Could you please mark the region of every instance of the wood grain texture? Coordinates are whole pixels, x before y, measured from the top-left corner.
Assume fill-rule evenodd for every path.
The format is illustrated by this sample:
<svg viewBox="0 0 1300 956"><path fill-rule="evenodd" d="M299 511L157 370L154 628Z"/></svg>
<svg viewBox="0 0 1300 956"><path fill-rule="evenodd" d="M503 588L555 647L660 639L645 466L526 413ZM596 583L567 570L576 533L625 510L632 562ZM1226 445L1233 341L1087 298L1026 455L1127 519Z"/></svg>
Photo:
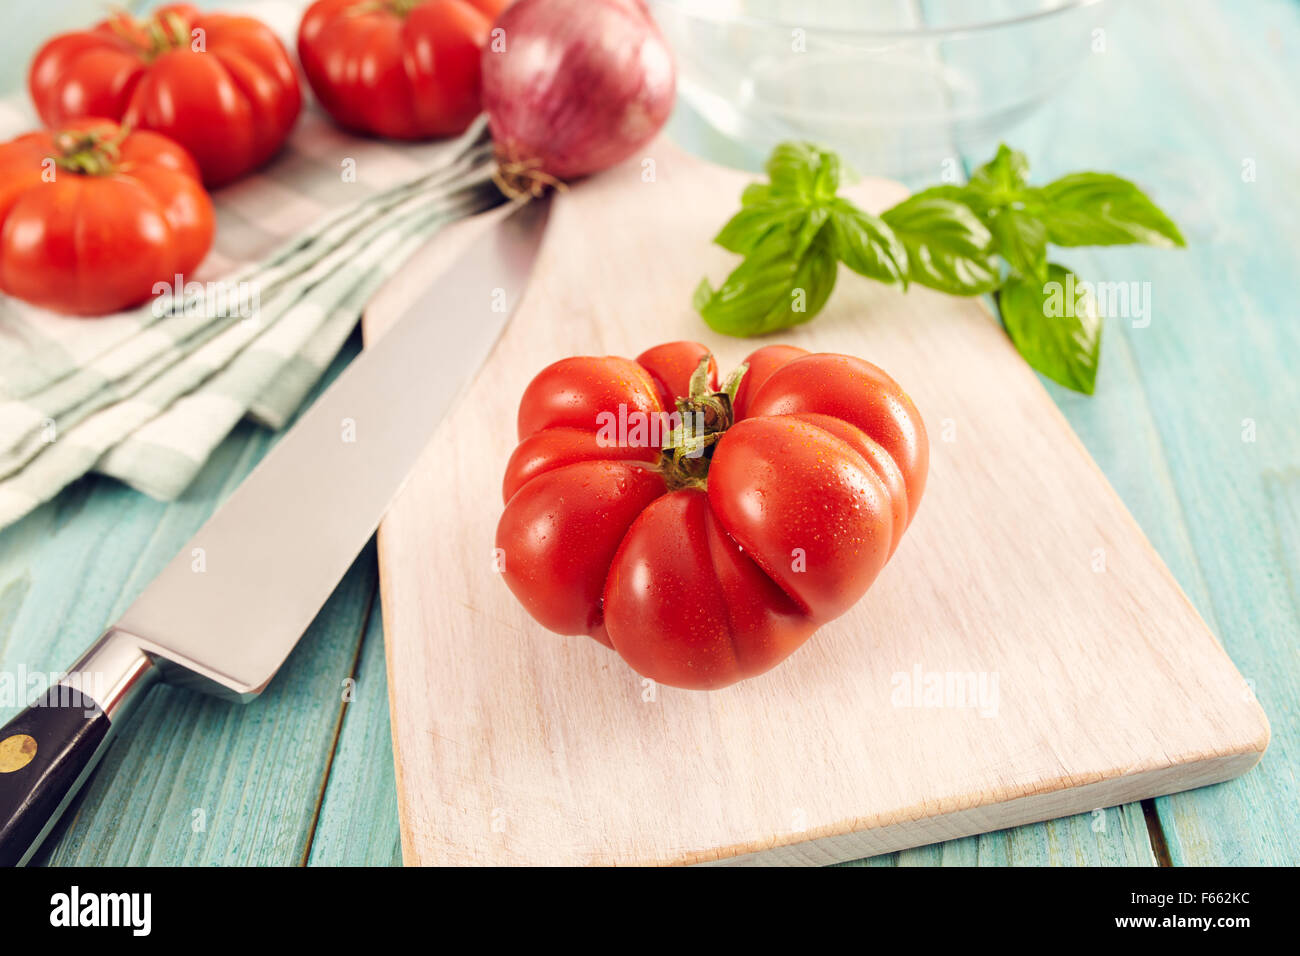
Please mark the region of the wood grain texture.
<svg viewBox="0 0 1300 956"><path fill-rule="evenodd" d="M360 595L374 592L374 566L368 557L352 568L327 606L331 613L315 622L303 637L315 654L294 652L269 689L251 705L234 704L167 685L155 688L109 752L73 823L74 829L51 856L49 863L74 865L108 857L126 865L297 865L304 862L314 827L317 805L343 712L343 681L349 677L367 607ZM190 741L201 741L201 749L191 750Z"/></svg>
<svg viewBox="0 0 1300 956"><path fill-rule="evenodd" d="M352 673L361 635L378 587L374 551L369 547L358 560L277 678L257 701L242 707L176 688L157 687L115 740L78 802L36 861L55 865L301 864L310 850L319 805L343 713L342 681ZM264 430L242 426L221 447L190 490L176 503L160 504L106 479L88 478L0 535L0 663L7 678L64 668L105 625L114 619L274 443ZM6 701L0 708L5 718L18 709ZM331 371L331 378L348 360L344 355ZM386 731L379 739L380 750L388 746Z"/></svg>
<svg viewBox="0 0 1300 956"><path fill-rule="evenodd" d="M388 713L388 700L383 639L379 601L376 592L356 671L354 693L346 708L343 726L328 779L329 783L315 829L308 866L364 866L401 865L396 791Z"/></svg>
<svg viewBox="0 0 1300 956"><path fill-rule="evenodd" d="M1130 803L1112 807L1097 807L1087 813L913 848L890 854L879 855L843 865L863 866L1155 866L1156 862L1141 804Z"/></svg>
<svg viewBox="0 0 1300 956"><path fill-rule="evenodd" d="M1300 243L1293 183L1300 177L1292 92L1299 83L1300 8L1286 0L1233 4L1216 0L1110 4L1106 52L1093 57L1076 81L1005 138L1031 155L1035 180L1082 168L1114 170L1142 182L1183 227L1193 245L1179 254L1127 248L1074 252L1066 259L1094 279L1149 279L1160 268L1152 327L1139 331L1109 322L1098 395L1088 400L1048 385L1049 392L1191 598L1255 687L1273 723L1273 742L1262 765L1235 781L1155 801L1174 864L1300 863L1298 740L1300 665L1293 642L1300 625L1300 496L1290 475L1300 468L1294 263ZM0 666L5 674L64 665L111 619L112 610L185 539L182 524L196 528L267 447L266 435L241 427L180 502L163 506L100 479L82 482L0 537ZM191 729L165 753L152 753L157 742L140 735L132 742L175 777L186 807L206 793L217 816L236 806L253 818L283 790L310 807L324 785L326 809L337 788L353 796L368 792L356 782L390 773L387 701L365 691L366 637L358 698L348 708L327 781L297 765L248 767L247 787L213 788L226 770L219 758L229 741L219 720ZM1125 806L874 857L865 865L1152 864L1140 807ZM112 839L113 814L96 809L107 798L119 810L148 799L127 788L87 793L64 838L80 845L55 860L107 865L145 856L163 866L182 862L192 850L154 805L131 818L129 838ZM393 796L374 792L351 814L320 812L310 852L363 817L377 834L365 862L390 861L398 824ZM13 55L12 80L45 33L100 16L83 1L80 13L15 18L3 44ZM719 160L751 165L757 160L712 137L680 107L671 127L676 140ZM295 863L308 849L284 839L271 851L250 841L223 859ZM1268 458L1241 456L1240 418L1255 417ZM305 642L295 657L337 654L335 646ZM1257 182L1241 182L1241 162L1251 156L1258 162ZM953 149L970 170L987 156ZM343 673L356 653L349 647L330 668ZM322 616L352 613L336 600ZM302 734L306 718L277 732ZM1229 508L1216 503L1226 477ZM338 834L358 850L356 834Z"/></svg>
<svg viewBox="0 0 1300 956"><path fill-rule="evenodd" d="M1300 568L1295 547L1300 488L1300 385L1292 371L1300 361L1300 328L1295 324L1295 250L1300 247L1296 184L1300 172L1300 126L1286 122L1300 70L1292 51L1300 34L1300 7L1283 1L1238 5L1197 0L1181 4L1115 4L1106 46L1075 85L1009 140L1032 156L1034 182L1083 168L1119 171L1144 186L1183 228L1190 245L1176 254L1146 249L1068 250L1059 257L1095 281L1148 283L1150 323L1122 316L1109 320L1097 396L1087 400L1052 387L1053 397L1245 676L1272 721L1273 743L1259 770L1231 783L1155 801L1161 827L1174 865L1245 864L1295 865L1300 859L1299 777L1300 693L1295 637L1300 631Z"/></svg>
<svg viewBox="0 0 1300 956"><path fill-rule="evenodd" d="M1137 803L1110 808L1095 808L1088 813L920 847L843 864L857 866L948 866L1061 865L1156 866L1143 808ZM696 154L726 166L758 172L762 167L764 152L721 135L681 100L668 125L670 138ZM1136 469L1122 457L1114 462L1107 458L1103 469L1131 509L1134 491L1125 481ZM1085 415L1089 401L1073 402L1074 395L1043 379L1046 386L1073 425L1075 408ZM987 158L986 152L963 151L953 144L953 159L963 163L967 173ZM1075 97L1089 103L1091 63L1073 88ZM1141 527L1161 529L1178 518L1160 514L1160 522L1136 509ZM934 176L924 174L905 181L909 187L919 190L933 184ZM1158 443L1140 448L1142 453L1159 461L1161 454ZM1117 374L1127 376L1125 384L1141 384L1130 365ZM1134 30L1131 16L1115 17L1121 29ZM1080 434L1090 451L1095 447L1089 431ZM1022 125L1031 129L1041 122L1041 113ZM1108 371L1113 388L1117 372ZM1100 403L1105 396L1098 395L1091 401ZM1141 437L1148 439L1153 432L1143 431ZM1122 257L1125 249L1111 251ZM1168 483L1159 487L1168 492ZM1123 426L1116 415L1115 424Z"/></svg>
<svg viewBox="0 0 1300 956"><path fill-rule="evenodd" d="M1300 818L1290 810L1300 798L1295 749L1300 711L1300 659L1292 651L1300 623L1300 565L1294 544L1300 533L1288 519L1300 502L1292 476L1300 467L1300 401L1294 377L1279 370L1300 363L1294 316L1294 258L1300 239L1295 210L1300 129L1279 119L1293 111L1291 90L1300 82L1300 61L1288 55L1300 38L1300 7L1282 0L1245 5L1208 0L1107 5L1103 48L1095 52L1074 82L1004 138L1030 155L1035 183L1078 169L1112 170L1135 179L1175 216L1193 245L1175 255L1139 248L1053 251L1087 277L1101 281L1150 281L1158 263L1150 327L1136 329L1121 317L1108 320L1098 393L1087 399L1044 382L1056 403L1196 605L1252 683L1273 724L1273 742L1264 766L1236 781L1156 800L1160 826L1174 865L1243 864L1295 865L1300 859ZM1145 839L1134 855L1117 827L1094 833L1086 815L979 837L895 854L870 861L872 865L1080 862L1154 863ZM679 108L671 126L673 137L708 156L756 169L762 157L721 139L688 111ZM1241 419L1255 419L1268 459L1242 448ZM1220 487L1227 469L1232 509L1219 508L1205 489ZM1184 435L1193 453L1172 458L1163 441L1168 434ZM953 148L969 173L991 150ZM1249 158L1259 172L1251 183L1242 176ZM938 171L908 184L919 189L936 179ZM1122 808L1141 825L1141 809ZM1169 342L1186 335L1192 347Z"/></svg>
<svg viewBox="0 0 1300 956"><path fill-rule="evenodd" d="M1276 760L1262 776L1211 790L1199 801L1176 798L1156 802L1173 862L1179 866L1212 863L1294 865L1300 845L1300 816L1293 811L1300 794L1295 765L1300 758L1300 682L1296 677L1296 636L1300 631L1300 566L1296 547L1300 501L1300 385L1293 371L1300 362L1300 329L1296 324L1295 253L1300 237L1297 219L1300 127L1281 118L1294 113L1286 104L1300 79L1300 63L1293 54L1300 13L1294 4L1272 3L1252 11L1233 4L1193 10L1177 21L1163 54L1140 65L1142 83L1173 66L1175 49L1208 64L1208 70L1190 71L1182 94L1195 102L1214 102L1213 120L1198 123L1175 113L1165 142L1178 161L1170 164L1184 186L1185 206L1202 243L1187 275L1167 276L1161 286L1169 317L1196 316L1174 348L1163 348L1174 334L1173 321L1162 327L1163 339L1126 331L1143 374L1153 378L1152 398L1188 534L1209 597L1206 606L1268 713L1276 713ZM1181 401L1156 383L1187 380L1214 381L1214 388L1191 390ZM1168 78L1151 87L1161 97L1171 95ZM1204 520L1208 514L1220 516L1212 530Z"/></svg>
<svg viewBox="0 0 1300 956"><path fill-rule="evenodd" d="M655 181L643 182L640 158L561 196L527 297L482 373L436 439L381 529L379 547L404 855L407 862L668 863L758 858L831 862L1091 809L1231 777L1253 765L1267 740L1267 724L1240 678L1038 383L981 305L915 290L905 296L846 273L824 316L782 338L813 350L860 354L887 369L910 391L931 429L932 461L927 497L907 538L867 598L770 675L707 695L661 688L647 701L642 680L596 642L547 634L524 614L491 569L493 532L501 507L496 485L511 448L517 398L533 372L569 354L635 354L658 341L697 337L733 367L754 345L709 334L689 310L690 292L702 273L720 277L732 260L708 241L732 208L746 176L691 160L662 140L652 147ZM894 707L897 676L918 671L997 679L996 714L958 707ZM418 291L432 264L388 288L366 314L372 335ZM855 199L875 210L902 197L902 187L874 179L855 188Z"/></svg>

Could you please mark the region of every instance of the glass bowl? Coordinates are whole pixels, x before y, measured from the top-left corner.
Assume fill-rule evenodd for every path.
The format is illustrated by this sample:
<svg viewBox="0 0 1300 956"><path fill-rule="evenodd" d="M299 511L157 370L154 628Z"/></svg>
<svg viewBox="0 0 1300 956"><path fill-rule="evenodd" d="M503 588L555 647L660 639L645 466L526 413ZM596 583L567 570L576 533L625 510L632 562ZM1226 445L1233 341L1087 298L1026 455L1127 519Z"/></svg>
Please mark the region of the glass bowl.
<svg viewBox="0 0 1300 956"><path fill-rule="evenodd" d="M680 98L722 135L765 153L781 139L808 139L837 150L858 172L899 176L936 171L938 165L962 152L989 153L1003 132L1043 103L1095 53L1105 50L1102 0L827 0L651 0L652 10L678 58Z"/></svg>

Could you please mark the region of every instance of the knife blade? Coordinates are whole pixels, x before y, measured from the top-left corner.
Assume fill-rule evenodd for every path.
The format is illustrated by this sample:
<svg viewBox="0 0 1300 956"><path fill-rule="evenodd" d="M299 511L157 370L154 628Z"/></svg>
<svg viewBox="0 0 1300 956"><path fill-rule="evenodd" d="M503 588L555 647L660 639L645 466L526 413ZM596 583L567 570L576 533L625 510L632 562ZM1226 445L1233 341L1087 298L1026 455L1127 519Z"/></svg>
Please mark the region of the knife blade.
<svg viewBox="0 0 1300 956"><path fill-rule="evenodd" d="M549 197L516 206L479 236L374 345L365 349L283 437L238 488L57 685L0 730L0 865L21 865L31 856L95 765L112 734L157 679L181 684L238 701L250 701L268 684L372 533L446 412L477 373L523 296L549 217Z"/></svg>

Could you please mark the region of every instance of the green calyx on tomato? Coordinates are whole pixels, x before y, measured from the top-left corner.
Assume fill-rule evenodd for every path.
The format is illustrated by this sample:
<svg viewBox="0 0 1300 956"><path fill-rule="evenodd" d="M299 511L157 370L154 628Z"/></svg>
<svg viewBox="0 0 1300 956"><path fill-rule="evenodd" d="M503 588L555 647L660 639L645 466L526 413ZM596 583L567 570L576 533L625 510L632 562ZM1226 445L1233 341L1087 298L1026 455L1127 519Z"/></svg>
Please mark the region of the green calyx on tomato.
<svg viewBox="0 0 1300 956"><path fill-rule="evenodd" d="M61 168L81 175L102 176L109 175L117 171L121 144L130 133L130 128L122 126L110 133L96 129L67 130L57 133L53 139L57 153L53 158L55 164Z"/></svg>
<svg viewBox="0 0 1300 956"><path fill-rule="evenodd" d="M670 491L690 487L707 489L707 475L712 456L718 442L735 421L734 398L748 367L747 363L741 365L730 375L720 390L714 391L709 385L711 356L706 354L690 377L689 395L676 398L675 402L680 421L665 437L659 466Z"/></svg>
<svg viewBox="0 0 1300 956"><path fill-rule="evenodd" d="M406 17L411 11L427 0L380 0L377 6L387 10L399 17Z"/></svg>
<svg viewBox="0 0 1300 956"><path fill-rule="evenodd" d="M125 14L110 21L111 29L139 49L140 54L146 63L150 63L165 53L189 47L192 41L190 26L173 10L163 10L147 21L136 21Z"/></svg>
<svg viewBox="0 0 1300 956"><path fill-rule="evenodd" d="M355 6L349 9L349 14L356 15L383 10L387 11L398 17L405 18L417 7L428 0L363 0Z"/></svg>

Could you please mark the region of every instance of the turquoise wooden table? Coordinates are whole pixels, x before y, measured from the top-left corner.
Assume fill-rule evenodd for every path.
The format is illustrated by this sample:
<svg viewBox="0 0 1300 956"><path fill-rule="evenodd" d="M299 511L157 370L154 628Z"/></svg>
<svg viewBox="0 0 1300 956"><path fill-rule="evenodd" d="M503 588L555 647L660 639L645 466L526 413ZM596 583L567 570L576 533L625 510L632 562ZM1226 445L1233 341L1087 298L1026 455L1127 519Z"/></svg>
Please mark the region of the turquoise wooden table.
<svg viewBox="0 0 1300 956"><path fill-rule="evenodd" d="M1300 863L1297 635L1300 631L1300 327L1295 277L1300 256L1300 136L1293 99L1300 86L1300 4L1278 0L1252 3L1117 3L1107 24L1107 43L1072 85L1006 138L1032 158L1035 180L1089 168L1118 172L1142 182L1182 227L1190 248L1176 253L1143 249L1077 250L1065 260L1092 281L1150 281L1153 315L1145 328L1115 319L1108 325L1096 398L1084 398L1047 385L1071 423L1248 680L1273 724L1273 743L1259 767L1234 782L1161 799L874 858L867 865L1034 864L1175 865ZM281 673L259 700L242 708L167 686L156 690L111 750L65 825L38 859L49 864L164 864L387 865L401 863L375 556L366 548ZM89 477L0 536L0 669L14 681L65 665L122 610L271 446L276 436L241 425L179 501L162 505L105 479ZM0 50L10 83L51 21L49 16L8 29ZM715 158L738 159L681 109L670 128L680 142ZM0 700L0 720L18 710L17 700ZM359 346L354 340L330 373L335 375Z"/></svg>

